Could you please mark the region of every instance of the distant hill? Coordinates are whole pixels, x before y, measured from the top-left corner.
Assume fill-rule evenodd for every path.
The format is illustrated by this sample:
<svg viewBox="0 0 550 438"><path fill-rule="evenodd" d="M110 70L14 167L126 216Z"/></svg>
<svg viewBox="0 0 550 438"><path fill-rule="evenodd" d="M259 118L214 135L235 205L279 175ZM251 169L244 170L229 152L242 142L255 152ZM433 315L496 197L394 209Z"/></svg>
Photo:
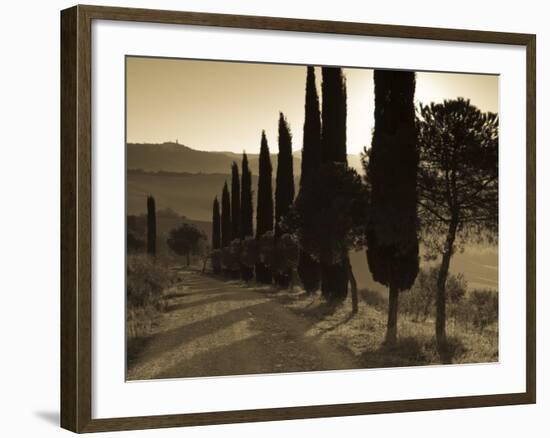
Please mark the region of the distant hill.
<svg viewBox="0 0 550 438"><path fill-rule="evenodd" d="M157 172L146 172L138 170L127 170L127 215L143 214L146 210L146 199L149 194L154 195L158 209L169 208L175 211L178 215L182 215L195 220L206 221L211 221L212 215L212 203L215 196L221 197L221 191L225 180L230 184L231 176L227 173L195 173ZM252 185L254 191L257 184L257 176L252 176Z"/></svg>
<svg viewBox="0 0 550 438"><path fill-rule="evenodd" d="M156 172L161 171L169 172L223 174L228 173L232 162L234 161L240 164L241 154L229 152L200 151L181 144L167 142L159 144L146 144L128 143L127 148L127 169L139 169ZM259 154L251 153L247 150L251 172L257 176L258 173ZM359 155L348 155L348 161L349 165L362 173ZM300 173L301 167L300 151L294 153L294 172L297 177ZM276 172L277 162L276 154L272 154L272 162L274 173ZM272 151L276 150L276 146L271 145Z"/></svg>

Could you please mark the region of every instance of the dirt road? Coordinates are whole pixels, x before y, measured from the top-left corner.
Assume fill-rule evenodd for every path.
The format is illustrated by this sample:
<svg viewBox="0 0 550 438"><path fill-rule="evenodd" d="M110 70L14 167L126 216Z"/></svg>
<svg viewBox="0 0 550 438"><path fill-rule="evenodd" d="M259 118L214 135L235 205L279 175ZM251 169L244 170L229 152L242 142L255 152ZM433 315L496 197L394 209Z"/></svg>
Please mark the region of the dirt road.
<svg viewBox="0 0 550 438"><path fill-rule="evenodd" d="M142 379L232 375L320 370L348 369L358 367L353 356L308 333L311 323L278 303L276 298L266 289L247 287L238 282L227 282L191 271L182 271L180 275L183 281L171 290L167 296L167 310L159 319L157 333L148 339L128 359L128 380Z"/></svg>

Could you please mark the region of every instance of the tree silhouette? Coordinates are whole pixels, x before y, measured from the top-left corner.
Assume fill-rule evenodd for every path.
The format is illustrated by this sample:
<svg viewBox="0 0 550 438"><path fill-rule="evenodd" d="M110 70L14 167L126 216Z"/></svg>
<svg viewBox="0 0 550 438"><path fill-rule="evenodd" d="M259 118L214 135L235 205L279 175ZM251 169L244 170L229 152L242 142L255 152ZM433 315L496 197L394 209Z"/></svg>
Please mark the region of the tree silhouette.
<svg viewBox="0 0 550 438"><path fill-rule="evenodd" d="M241 239L240 227L241 221L240 214L241 216L240 186L240 182L238 165L233 161L231 168L232 177L231 188L231 217L232 235L232 239Z"/></svg>
<svg viewBox="0 0 550 438"><path fill-rule="evenodd" d="M416 195L416 180L418 161L416 146L416 136L414 102L415 72L375 70L374 75L375 97L375 124L371 148L364 162L368 188L370 192L370 214L366 232L367 242L367 259L374 280L389 287L389 302L386 340L387 344L395 344L397 337L398 292L411 288L419 270L418 249Z"/></svg>
<svg viewBox="0 0 550 438"><path fill-rule="evenodd" d="M319 100L315 80L315 72L313 66L307 66L305 102L305 111L302 154L300 184L300 192L306 187L311 184L311 178L318 170L320 166L321 144L321 117L319 107ZM311 254L304 250L305 242L300 242L300 253L298 265L298 274L305 290L309 293L313 292L319 288L321 274L319 262L313 258ZM303 214L312 215L317 214L313 211L309 212L303 212Z"/></svg>
<svg viewBox="0 0 550 438"><path fill-rule="evenodd" d="M242 162L241 187L241 212L240 237L243 242L249 237L253 236L253 206L251 182L251 173L249 168L247 154L243 152ZM254 264L246 263L241 263L241 276L243 280L248 281L253 277L253 268ZM251 246L248 242L245 246L243 243L243 250L248 250ZM252 251L248 251L244 260L250 260L252 257L248 255Z"/></svg>
<svg viewBox="0 0 550 438"><path fill-rule="evenodd" d="M199 254L201 247L201 241L206 240L206 236L194 226L186 223L185 223L170 231L167 243L171 250L181 256L185 256L187 266L190 266L190 254Z"/></svg>
<svg viewBox="0 0 550 438"><path fill-rule="evenodd" d="M223 249L228 246L232 239L231 214L230 197L228 189L227 182L225 182L223 187L222 194L221 222L221 245Z"/></svg>
<svg viewBox="0 0 550 438"><path fill-rule="evenodd" d="M219 202L216 196L213 202L212 225L212 249L221 249L221 230Z"/></svg>
<svg viewBox="0 0 550 438"><path fill-rule="evenodd" d="M296 222L290 226L296 229L300 241L307 245L303 248L316 258L320 258L322 252L326 246L330 247L335 255L340 259L342 265L346 270L346 277L351 284L353 312L358 311L357 286L349 260L348 251L350 247L358 250L364 247L365 219L368 215L368 199L366 188L357 172L343 163L331 163L322 166L316 174L312 176L311 184L304 186L297 197L295 204L294 215L290 219ZM337 304L342 301L346 296L331 296L330 302ZM317 213L311 216L311 210ZM324 235L324 240L318 237Z"/></svg>
<svg viewBox="0 0 550 438"><path fill-rule="evenodd" d="M420 160L418 178L418 199L421 227L429 258L442 255L437 280L436 311L436 337L440 354L445 356L447 346L445 329L446 317L446 283L452 255L468 241L492 241L498 233L498 116L493 113L483 113L466 99L448 100L441 104L421 105L418 124Z"/></svg>
<svg viewBox="0 0 550 438"><path fill-rule="evenodd" d="M276 179L275 202L276 236L281 233L280 226L280 221L288 212L291 205L294 200L294 180L293 167L292 144L292 137L288 123L282 112L280 113L279 122L279 142L278 161Z"/></svg>
<svg viewBox="0 0 550 438"><path fill-rule="evenodd" d="M147 253L152 256L156 256L156 215L155 200L153 196L148 196L147 201Z"/></svg>
<svg viewBox="0 0 550 438"><path fill-rule="evenodd" d="M219 257L218 253L221 248L221 228L220 215L219 202L216 196L213 202L212 225L212 255L211 253L212 261L212 267L215 273L219 273L220 269ZM216 252L216 254L213 253Z"/></svg>
<svg viewBox="0 0 550 438"><path fill-rule="evenodd" d="M322 67L322 119L321 142L321 166L330 166L336 163L347 164L346 136L347 99L345 79L341 68ZM348 270L346 266L347 250L337 249L330 245L331 237L325 233L319 236L323 245L320 256L322 287L323 296L330 301L342 301L347 297L348 283Z"/></svg>
<svg viewBox="0 0 550 438"><path fill-rule="evenodd" d="M278 137L278 144L279 148L278 155L278 161L276 177L275 202L275 242L282 235L281 226L281 221L287 214L294 200L294 180L293 167L292 144L292 137L288 123L282 112L279 116ZM282 287L288 287L290 280L291 273L287 270L281 269L276 276L275 281Z"/></svg>
<svg viewBox="0 0 550 438"><path fill-rule="evenodd" d="M251 181L251 173L249 168L247 155L243 151L242 164L241 187L241 216L240 237L242 241L248 236L253 236L253 205Z"/></svg>
<svg viewBox="0 0 550 438"><path fill-rule="evenodd" d="M259 162L258 197L257 196L256 235L258 240L267 232L273 231L273 205L272 182L272 168L268 144L264 130L262 132ZM265 263L259 262L256 266L256 276L258 282L263 283L270 284L272 280L272 276L271 271Z"/></svg>
<svg viewBox="0 0 550 438"><path fill-rule="evenodd" d="M321 163L334 162L347 163L346 132L347 104L347 96L345 78L341 68L327 67L322 67L322 119L321 142Z"/></svg>

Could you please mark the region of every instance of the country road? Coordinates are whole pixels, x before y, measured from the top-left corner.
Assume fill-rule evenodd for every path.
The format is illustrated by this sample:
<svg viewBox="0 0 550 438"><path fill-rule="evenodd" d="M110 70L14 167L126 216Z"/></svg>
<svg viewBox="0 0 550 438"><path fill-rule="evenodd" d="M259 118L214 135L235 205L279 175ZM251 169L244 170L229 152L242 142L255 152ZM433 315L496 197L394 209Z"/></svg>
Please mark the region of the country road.
<svg viewBox="0 0 550 438"><path fill-rule="evenodd" d="M239 282L227 282L192 271L181 271L182 282L172 288L166 296L166 311L159 317L155 333L134 350L128 359L127 379L132 380L186 377L233 375L358 368L353 355L308 333L312 323L283 306L268 289L248 288Z"/></svg>

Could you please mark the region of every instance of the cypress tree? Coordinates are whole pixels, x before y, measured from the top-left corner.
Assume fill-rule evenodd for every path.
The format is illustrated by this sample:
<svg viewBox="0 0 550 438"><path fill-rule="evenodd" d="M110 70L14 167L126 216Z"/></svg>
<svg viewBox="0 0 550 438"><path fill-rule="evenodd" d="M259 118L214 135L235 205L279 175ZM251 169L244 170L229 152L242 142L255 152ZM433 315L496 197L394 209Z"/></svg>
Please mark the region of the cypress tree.
<svg viewBox="0 0 550 438"><path fill-rule="evenodd" d="M259 171L257 203L256 228L256 238L259 240L263 234L273 230L273 205L272 182L272 168L268 144L264 131L262 131L261 143L259 161ZM270 284L272 280L271 269L260 262L256 266L256 273L257 281L263 283Z"/></svg>
<svg viewBox="0 0 550 438"><path fill-rule="evenodd" d="M313 66L307 66L305 102L305 111L302 154L300 184L300 191L308 184L308 180L319 170L321 149L321 119L319 107L319 100L315 80L315 72ZM303 249L301 249L299 258L298 269L299 276L305 290L310 293L318 289L320 282L320 265L310 254ZM301 247L303 248L305 242L301 242ZM315 212L307 212L311 214L315 214Z"/></svg>
<svg viewBox="0 0 550 438"><path fill-rule="evenodd" d="M148 196L147 201L147 253L152 256L156 256L156 213L155 200L153 196Z"/></svg>
<svg viewBox="0 0 550 438"><path fill-rule="evenodd" d="M241 209L240 237L243 242L248 237L253 236L253 206L251 182L251 173L249 168L247 155L243 151L242 163L241 167L242 171L241 176ZM253 276L253 268L247 265L241 264L241 278L246 281L249 281Z"/></svg>
<svg viewBox="0 0 550 438"><path fill-rule="evenodd" d="M277 159L278 161L276 179L275 200L275 245L281 234L281 222L288 213L294 200L294 180L293 167L292 144L292 137L288 123L282 112L279 116L278 135L278 143L279 149ZM289 287L291 272L286 269L282 272L279 272L276 276L276 281L279 286L284 287Z"/></svg>
<svg viewBox="0 0 550 438"><path fill-rule="evenodd" d="M252 188L251 186L252 180L251 172L249 168L248 159L246 153L243 151L242 164L241 187L241 217L240 236L241 240L244 240L246 236L253 236L253 211Z"/></svg>
<svg viewBox="0 0 550 438"><path fill-rule="evenodd" d="M227 182L225 182L223 187L222 194L221 219L221 244L222 248L226 248L230 243L232 239L231 215L230 198Z"/></svg>
<svg viewBox="0 0 550 438"><path fill-rule="evenodd" d="M294 180L293 167L292 144L292 137L288 123L282 112L280 113L278 130L279 136L278 138L279 142L278 161L276 179L275 202L275 213L276 223L275 236L277 237L281 234L280 227L280 220L287 214L294 199Z"/></svg>
<svg viewBox="0 0 550 438"><path fill-rule="evenodd" d="M347 100L345 79L341 68L322 67L322 120L321 143L321 162L323 166L331 166L337 163L347 165L346 130L347 107L346 98ZM335 250L328 241L328 235L324 240L321 235L321 272L323 296L330 301L342 301L347 297L348 277L348 272L345 262L348 256L347 250L343 250L341 254L335 254Z"/></svg>
<svg viewBox="0 0 550 438"><path fill-rule="evenodd" d="M347 163L346 132L347 104L347 97L345 79L341 68L327 67L322 67L322 116L321 151L321 159L322 163L328 163L332 162Z"/></svg>
<svg viewBox="0 0 550 438"><path fill-rule="evenodd" d="M374 280L389 287L389 303L386 342L390 344L396 343L397 333L398 292L411 288L417 275L419 266L418 239L417 235L416 184L418 160L414 102L415 80L415 72L375 70L374 74L375 96L375 125L366 172L370 188L370 218L367 228L367 259Z"/></svg>
<svg viewBox="0 0 550 438"><path fill-rule="evenodd" d="M216 196L213 202L212 225L212 250L216 250L221 248L221 231L219 203Z"/></svg>
<svg viewBox="0 0 550 438"><path fill-rule="evenodd" d="M232 236L232 240L241 238L240 228L241 220L240 216L241 214L240 187L240 183L238 165L233 161L231 169L232 173L231 194L231 214Z"/></svg>

